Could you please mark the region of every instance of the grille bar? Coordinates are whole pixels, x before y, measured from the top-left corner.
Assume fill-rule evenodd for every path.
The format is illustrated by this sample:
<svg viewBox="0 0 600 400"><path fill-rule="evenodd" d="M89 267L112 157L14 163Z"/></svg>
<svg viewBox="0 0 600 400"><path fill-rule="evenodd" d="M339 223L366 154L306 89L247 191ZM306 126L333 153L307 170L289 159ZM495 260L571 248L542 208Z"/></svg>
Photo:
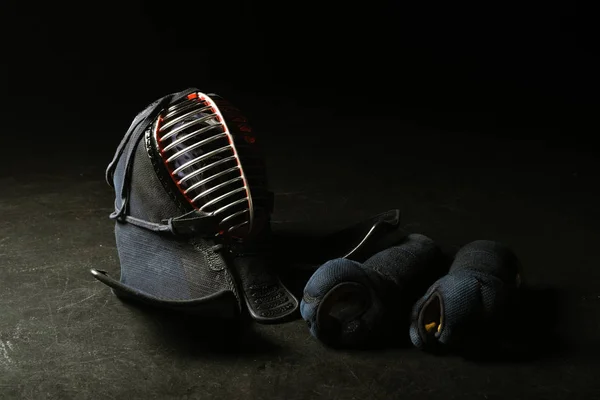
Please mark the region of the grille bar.
<svg viewBox="0 0 600 400"><path fill-rule="evenodd" d="M177 158L209 143L213 141L221 139L228 136L224 133L221 133L208 138L194 144L179 151L171 156L167 160L168 162L172 161Z"/></svg>
<svg viewBox="0 0 600 400"><path fill-rule="evenodd" d="M215 116L213 115L209 115L202 118L197 119L193 119L193 120L182 125L178 127L168 131L168 133L162 136L161 135L160 141L163 141L170 138L178 133L183 131L192 126L195 125L201 124L215 118Z"/></svg>
<svg viewBox="0 0 600 400"><path fill-rule="evenodd" d="M236 167L230 168L222 171L196 183L190 186L185 192L186 193L200 186L204 185L208 182L218 178L232 172L236 171L238 168L236 165Z"/></svg>
<svg viewBox="0 0 600 400"><path fill-rule="evenodd" d="M202 93L198 92L166 109L156 123L154 131L155 143L174 182L191 205L195 208L213 215L218 215L222 231L231 233L239 237L252 230L255 216L253 190L247 182L251 179L258 192L262 194L263 188L255 186L266 184L263 179L254 179L257 167L254 160L260 157L250 152L241 160L235 143L245 146L238 136L233 136L220 109L212 98ZM243 160L247 163L253 177L246 177Z"/></svg>
<svg viewBox="0 0 600 400"><path fill-rule="evenodd" d="M196 107L191 107L191 111L189 111L175 118L168 118L166 123L161 126L161 132L168 128L190 117L195 114L204 112L209 111L211 107L203 107L199 104L200 105L193 105Z"/></svg>
<svg viewBox="0 0 600 400"><path fill-rule="evenodd" d="M197 135L200 135L216 128L217 128L221 127L218 125L212 125L214 126L209 126L199 129L188 134L183 136L180 138L174 141L162 150L167 151L177 146L187 140Z"/></svg>
<svg viewBox="0 0 600 400"><path fill-rule="evenodd" d="M209 152L193 159L187 162L179 167L173 171L173 174L176 174L189 167L213 156L219 153L221 153L227 151L231 151L231 149L227 147L223 147Z"/></svg>
<svg viewBox="0 0 600 400"><path fill-rule="evenodd" d="M242 178L241 177L237 177L227 181L214 186L207 190L203 191L194 198L193 197L192 201L195 202L202 197L206 196L222 188L238 182L242 180ZM206 206L211 205L208 203L204 205Z"/></svg>
<svg viewBox="0 0 600 400"><path fill-rule="evenodd" d="M194 178L210 169L215 168L219 166L228 162L235 161L236 157L232 155L232 156L227 157L213 163L196 170L195 171L190 173L181 179L178 183L178 184L182 184L188 180ZM237 166L236 169L238 168Z"/></svg>

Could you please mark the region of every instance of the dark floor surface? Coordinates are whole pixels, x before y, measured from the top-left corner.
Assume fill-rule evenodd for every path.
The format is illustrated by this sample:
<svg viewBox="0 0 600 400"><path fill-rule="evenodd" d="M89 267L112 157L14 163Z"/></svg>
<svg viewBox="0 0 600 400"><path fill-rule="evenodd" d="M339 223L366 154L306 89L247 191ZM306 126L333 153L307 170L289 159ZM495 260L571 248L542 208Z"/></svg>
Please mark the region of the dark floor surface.
<svg viewBox="0 0 600 400"><path fill-rule="evenodd" d="M531 313L536 332L526 335L539 338L537 356L521 362L474 362L456 356L436 357L410 348L368 352L334 351L313 340L302 320L271 326L252 325L226 352L221 344L224 336L186 327L123 303L88 273L90 268L103 269L118 277L119 266L110 219L114 195L102 176L122 133L127 121L88 121L76 136L73 125L58 120L13 128L0 173L0 379L0 398L46 399L358 399L600 399L600 345L600 288L598 163L592 152L578 152L569 146L571 133L524 127L508 127L504 138L483 123L462 134L439 118L437 127L425 127L422 122L394 118L392 113L372 120L367 112L341 116L321 109L301 109L281 101L272 101L271 108L279 110L277 119L258 118L277 204L273 222L276 230L332 230L390 208L401 209L403 230L428 234L449 250L477 239L495 239L508 243L524 263L524 281L539 291L541 308ZM26 141L27 129L48 129L52 138L37 146ZM78 147L87 138L98 141L98 146ZM559 303L544 299L547 292L556 293ZM102 140L107 129L112 129L110 140ZM554 314L559 323L547 320Z"/></svg>

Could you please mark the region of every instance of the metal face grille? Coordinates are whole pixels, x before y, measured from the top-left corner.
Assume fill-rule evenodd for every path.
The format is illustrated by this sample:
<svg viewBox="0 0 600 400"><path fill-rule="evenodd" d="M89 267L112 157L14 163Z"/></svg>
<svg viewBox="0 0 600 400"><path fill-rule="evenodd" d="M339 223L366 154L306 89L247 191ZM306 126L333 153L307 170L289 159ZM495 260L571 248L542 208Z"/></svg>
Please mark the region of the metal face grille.
<svg viewBox="0 0 600 400"><path fill-rule="evenodd" d="M162 113L154 127L154 138L159 152L173 180L183 195L194 208L219 217L221 233L227 233L236 237L243 237L252 230L255 217L253 198L240 156L236 148L235 141L221 112L211 97L199 92L190 95L185 99L171 106Z"/></svg>

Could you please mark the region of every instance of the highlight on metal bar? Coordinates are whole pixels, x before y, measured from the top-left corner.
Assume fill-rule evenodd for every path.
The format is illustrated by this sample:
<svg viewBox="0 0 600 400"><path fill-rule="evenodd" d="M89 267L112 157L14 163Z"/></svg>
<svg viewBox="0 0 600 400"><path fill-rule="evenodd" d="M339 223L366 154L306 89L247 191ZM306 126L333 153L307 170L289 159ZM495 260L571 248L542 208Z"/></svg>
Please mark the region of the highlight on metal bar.
<svg viewBox="0 0 600 400"><path fill-rule="evenodd" d="M195 183L186 189L184 192L186 194L190 191L195 189L198 187L202 186L211 181L219 178L230 173L237 171L238 167L236 166L219 172L205 179L199 181Z"/></svg>
<svg viewBox="0 0 600 400"><path fill-rule="evenodd" d="M223 224L238 217L239 216L243 215L243 214L248 212L248 210L247 209L243 209L243 210L236 212L226 217L221 220L220 224Z"/></svg>
<svg viewBox="0 0 600 400"><path fill-rule="evenodd" d="M228 231L231 232L236 230L243 226L248 224L249 222L250 221L245 221L241 223L240 223L229 228Z"/></svg>
<svg viewBox="0 0 600 400"><path fill-rule="evenodd" d="M195 119L180 126L176 128L171 130L166 134L160 138L160 141L163 141L175 135L180 132L185 130L191 126L201 124L217 117L214 115L209 115L204 117L196 119Z"/></svg>
<svg viewBox="0 0 600 400"><path fill-rule="evenodd" d="M216 128L220 128L220 125L211 125L206 127L205 127L192 132L179 138L163 148L163 151L168 151L174 147L193 137L210 131Z"/></svg>
<svg viewBox="0 0 600 400"><path fill-rule="evenodd" d="M201 174L211 169L231 161L237 160L234 155L227 157L208 165L189 173L179 180L178 184L182 184L188 180L193 178L200 174ZM240 167L236 166L235 168L237 169Z"/></svg>
<svg viewBox="0 0 600 400"><path fill-rule="evenodd" d="M201 211L205 211L207 207L208 207L221 201L226 198L230 197L236 194L246 190L246 188L245 187L241 187L228 192L213 199L204 204L200 209Z"/></svg>
<svg viewBox="0 0 600 400"><path fill-rule="evenodd" d="M176 174L181 171L191 166L211 157L219 153L221 153L227 151L231 151L231 149L227 147L223 147L209 152L204 154L189 161L177 168L173 171L173 174Z"/></svg>
<svg viewBox="0 0 600 400"><path fill-rule="evenodd" d="M218 134L208 138L200 141L177 152L167 159L169 162L183 155L203 146L213 141L226 137L226 136L223 132L222 134Z"/></svg>
<svg viewBox="0 0 600 400"><path fill-rule="evenodd" d="M242 198L226 205L214 211L213 212L214 215L216 215L220 214L228 209L247 201L247 199L246 198Z"/></svg>
<svg viewBox="0 0 600 400"><path fill-rule="evenodd" d="M253 196L249 183L249 178L259 194L263 191L267 181L259 177L261 165L255 165L255 160L262 158L250 151L241 159L235 143L243 144L243 140L235 139L228 126L222 112L240 111L224 104L221 109L209 95L198 92L165 109L156 124L153 131L155 144L172 178L192 207L219 217L221 227L224 232L233 233L243 226L249 233L252 229L255 215ZM252 172L250 177L245 174L245 166ZM231 120L237 121L235 114Z"/></svg>
<svg viewBox="0 0 600 400"><path fill-rule="evenodd" d="M197 200L210 194L224 187L225 187L242 180L242 178L241 177L237 177L225 182L224 182L212 187L209 189L203 191L191 200L193 201L191 202L196 202Z"/></svg>
<svg viewBox="0 0 600 400"><path fill-rule="evenodd" d="M200 113L207 111L211 109L211 107L200 107L193 105L196 107L186 108L186 111L190 109L192 110L187 112L175 118L172 118L165 116L165 119L169 121L161 126L161 131L162 131L186 119L195 114Z"/></svg>

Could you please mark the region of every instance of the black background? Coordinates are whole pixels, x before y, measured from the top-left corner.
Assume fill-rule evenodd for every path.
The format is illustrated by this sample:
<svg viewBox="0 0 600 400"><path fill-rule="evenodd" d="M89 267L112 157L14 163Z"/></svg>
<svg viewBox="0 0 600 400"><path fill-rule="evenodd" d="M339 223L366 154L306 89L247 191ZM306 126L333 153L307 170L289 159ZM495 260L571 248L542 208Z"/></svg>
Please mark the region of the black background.
<svg viewBox="0 0 600 400"><path fill-rule="evenodd" d="M380 111L434 125L438 113L468 113L442 117L468 129L473 123L546 127L566 127L570 141L588 140L598 93L598 64L592 9L577 2L548 2L538 3L510 1L494 4L467 2L438 4L431 2L397 2L377 0L361 3L304 1L291 3L211 1L129 2L111 1L76 5L41 2L3 2L2 11L4 109L10 110L5 116L61 120L69 128L68 117L90 121L100 115L125 123L137 109L166 93L192 86L223 93L253 112L256 97L280 98L352 115L363 99L369 98L370 112ZM35 98L35 112L22 104L23 100Z"/></svg>

